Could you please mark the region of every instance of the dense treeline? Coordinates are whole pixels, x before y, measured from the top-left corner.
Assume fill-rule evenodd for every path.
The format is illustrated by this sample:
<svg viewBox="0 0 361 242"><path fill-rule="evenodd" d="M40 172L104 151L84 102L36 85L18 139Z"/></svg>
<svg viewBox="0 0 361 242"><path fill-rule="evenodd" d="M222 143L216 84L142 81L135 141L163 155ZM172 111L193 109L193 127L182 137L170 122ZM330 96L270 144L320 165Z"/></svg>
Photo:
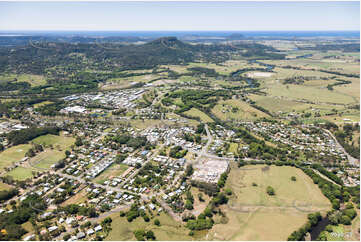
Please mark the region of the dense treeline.
<svg viewBox="0 0 361 242"><path fill-rule="evenodd" d="M319 172L327 177L338 184L343 185L343 183L342 179L332 172L329 171L325 169L325 168L318 164L313 164L310 166L314 169L318 170Z"/></svg>
<svg viewBox="0 0 361 242"><path fill-rule="evenodd" d="M199 75L203 74L208 77L214 77L218 76L218 73L213 69L202 67L193 67L191 68L187 68L187 70L192 72L193 75Z"/></svg>
<svg viewBox="0 0 361 242"><path fill-rule="evenodd" d="M352 44L354 43L351 43L347 44L317 44L314 46L298 46L298 49L301 50L312 50L327 51L331 51L338 50L344 52L360 52L360 44L358 43Z"/></svg>
<svg viewBox="0 0 361 242"><path fill-rule="evenodd" d="M324 127L332 132L335 136L337 140L345 150L348 154L355 158L360 159L360 142L358 141L357 143L351 142L351 145L348 141L352 140L353 132L359 132L360 128L359 124L356 123L355 125L349 124L344 124L343 129L339 129L339 127L335 124L331 122L327 122L324 126Z"/></svg>
<svg viewBox="0 0 361 242"><path fill-rule="evenodd" d="M10 199L15 196L19 194L19 191L16 189L12 189L8 190L4 190L0 191L0 201L2 202Z"/></svg>
<svg viewBox="0 0 361 242"><path fill-rule="evenodd" d="M0 92L3 91L9 91L20 90L18 89L23 90L30 88L31 85L29 83L25 82L9 82L1 80L0 81Z"/></svg>
<svg viewBox="0 0 361 242"><path fill-rule="evenodd" d="M351 81L343 80L336 80L338 81L332 84L327 85L327 87L329 90L333 90L334 85L335 86L348 84L352 83Z"/></svg>
<svg viewBox="0 0 361 242"><path fill-rule="evenodd" d="M6 135L7 138L11 144L15 145L27 143L29 141L39 136L50 134L58 135L60 130L59 128L55 127L43 127L39 128L30 128L19 130L12 131Z"/></svg>
<svg viewBox="0 0 361 242"><path fill-rule="evenodd" d="M81 42L77 43L65 42L50 42L34 43L30 41L28 45L0 48L0 72L21 74L20 73L41 75L46 76L47 84L31 87L28 83L12 82L5 82L0 85L0 91L20 90L27 94L52 94L85 92L91 90L96 90L99 84L111 78L120 78L145 74L143 73L124 73L128 70L151 69L161 65L182 65L192 62L204 62L219 63L229 59L230 53L234 54L239 53L245 57L250 58L277 59L285 57L277 52L274 48L259 44L238 44L237 47L229 45L217 44L208 45L204 44L191 44L182 42L174 37L165 37L143 44L137 44L125 45L117 43L94 43ZM201 67L190 68L193 74L204 74L211 77L220 75L215 70ZM178 74L168 70L170 76ZM88 71L89 69L98 71Z"/></svg>
<svg viewBox="0 0 361 242"><path fill-rule="evenodd" d="M149 149L151 149L151 146L146 137L142 136L135 137L125 134L121 134L123 135L118 135L111 137L107 138L121 145L126 144L126 145L135 149L145 146Z"/></svg>
<svg viewBox="0 0 361 242"><path fill-rule="evenodd" d="M309 176L310 176L314 183L318 185L324 195L329 199L332 204L333 209L339 209L340 205L340 200L344 199L343 198L342 187L334 184L328 180L324 179L315 173L315 172L308 168L304 168L303 171Z"/></svg>
<svg viewBox="0 0 361 242"><path fill-rule="evenodd" d="M293 232L288 238L288 241L304 241L305 239L306 233L311 231L312 227L316 226L318 223L322 218L321 214L318 212L316 212L308 215L308 219L307 223L298 230Z"/></svg>
<svg viewBox="0 0 361 242"><path fill-rule="evenodd" d="M29 195L25 200L21 202L19 206L15 208L13 208L13 212L9 213L4 213L0 214L0 230L6 231L6 233L0 233L0 240L4 241L9 240L21 240L21 236L23 236L27 231L20 225L30 220L34 216L39 213L46 210L46 204L44 200L40 196L36 195Z"/></svg>

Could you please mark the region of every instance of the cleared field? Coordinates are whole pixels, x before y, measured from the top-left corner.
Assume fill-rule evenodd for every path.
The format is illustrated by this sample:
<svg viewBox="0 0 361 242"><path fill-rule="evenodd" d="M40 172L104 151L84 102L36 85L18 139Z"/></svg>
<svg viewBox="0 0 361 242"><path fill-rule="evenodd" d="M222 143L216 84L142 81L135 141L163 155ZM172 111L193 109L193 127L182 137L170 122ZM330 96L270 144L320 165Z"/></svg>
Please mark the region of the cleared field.
<svg viewBox="0 0 361 242"><path fill-rule="evenodd" d="M238 144L236 143L230 143L230 146L228 151L234 153L232 154L236 154L238 149Z"/></svg>
<svg viewBox="0 0 361 242"><path fill-rule="evenodd" d="M153 127L165 125L169 125L174 124L174 122L167 120L152 119L148 119L144 120L137 119L135 120L130 120L129 122L132 126L133 127L140 129L144 129L148 127Z"/></svg>
<svg viewBox="0 0 361 242"><path fill-rule="evenodd" d="M185 210L185 213L191 213L197 216L204 211L204 210L207 206L211 198L207 195L199 190L199 189L195 187L191 187L190 191L193 197L194 197L193 210ZM198 197L198 194L201 193L204 200L203 202L200 201ZM186 194L183 194L182 198L183 196L184 202L186 199Z"/></svg>
<svg viewBox="0 0 361 242"><path fill-rule="evenodd" d="M338 59L326 59L322 58L322 56L317 53L311 58L296 59L284 60L265 60L261 62L271 64L275 64L279 66L288 66L299 67L307 69L311 69L311 68L319 70L337 71L338 72L350 74L360 74L360 64L354 61L355 59L345 56ZM304 52L302 53L296 54L293 56L309 54L309 52ZM296 71L298 70L293 70Z"/></svg>
<svg viewBox="0 0 361 242"><path fill-rule="evenodd" d="M85 189L79 192L75 195L71 197L67 200L62 203L61 205L64 206L72 204L79 204L84 203L87 199L87 195L86 197L87 193Z"/></svg>
<svg viewBox="0 0 361 242"><path fill-rule="evenodd" d="M218 73L224 75L228 75L233 72L242 68L248 68L253 67L257 68L258 67L262 67L257 63L248 63L248 61L244 60L229 60L225 62L220 64L208 63L189 63L189 64L185 66L181 65L176 65L162 66L168 68L170 68L169 69L181 74L189 73L190 71L186 69L188 68L197 67L201 67L213 69ZM196 78L190 77L193 81Z"/></svg>
<svg viewBox="0 0 361 242"><path fill-rule="evenodd" d="M2 169L10 165L11 165L11 163L20 161L24 157L26 153L31 147L31 145L29 144L24 144L20 145L14 146L8 149L7 149L0 153L0 169Z"/></svg>
<svg viewBox="0 0 361 242"><path fill-rule="evenodd" d="M267 72L250 72L246 73L247 76L253 78L257 77L264 78L270 77L274 74L273 73Z"/></svg>
<svg viewBox="0 0 361 242"><path fill-rule="evenodd" d="M48 135L45 135L35 138L32 142L46 146L50 146L51 145L54 147L61 149L66 149L70 147L75 141L75 139L71 137L61 136L63 135L57 136L59 135L46 134Z"/></svg>
<svg viewBox="0 0 361 242"><path fill-rule="evenodd" d="M30 168L18 167L6 174L12 177L16 180L20 180L21 181L25 180L29 178L33 178L33 176L32 171L36 171L37 170Z"/></svg>
<svg viewBox="0 0 361 242"><path fill-rule="evenodd" d="M223 120L233 119L237 120L253 120L264 117L270 116L252 107L246 103L240 100L230 99L232 100L221 101L212 109L212 113L213 113L219 118ZM232 111L232 107L237 109L237 111Z"/></svg>
<svg viewBox="0 0 361 242"><path fill-rule="evenodd" d="M321 102L325 103L329 103L346 104L356 102L351 96L344 94L331 91L325 88L317 88L308 86L296 85L291 84L287 85L279 84L272 84L267 91L270 96L301 100L302 99L317 103Z"/></svg>
<svg viewBox="0 0 361 242"><path fill-rule="evenodd" d="M359 102L360 98L360 80L355 78L350 78L346 80L352 81L352 83L345 85L334 86L334 92L336 92L344 94L351 96L357 101Z"/></svg>
<svg viewBox="0 0 361 242"><path fill-rule="evenodd" d="M326 119L327 120L337 123L343 123L346 121L343 119L349 119L353 122L358 122L360 119L359 114L361 113L355 109L347 109L343 106L334 104L328 104L324 103L320 104L310 104L279 98L281 97L274 97L258 95L253 95L253 94L248 96L250 99L256 102L256 104L274 113L283 112L298 112L300 115L302 112L314 114L318 113L322 116L318 117L303 118L299 119L307 123L312 123L317 120L323 120L324 123ZM333 110L337 110L339 112L337 114L329 115L330 113L334 113Z"/></svg>
<svg viewBox="0 0 361 242"><path fill-rule="evenodd" d="M8 81L11 81L15 79L16 77L17 81L18 82L27 82L32 86L37 86L46 84L46 80L44 76L39 75L25 74L6 74L0 76L0 79Z"/></svg>
<svg viewBox="0 0 361 242"><path fill-rule="evenodd" d="M0 182L0 191L4 190L8 190L9 189L13 187L9 185L4 183Z"/></svg>
<svg viewBox="0 0 361 242"><path fill-rule="evenodd" d="M287 111L299 110L303 110L309 108L310 106L309 104L301 103L289 100L283 100L279 98L274 97L257 95L252 94L248 96L251 100L255 101L257 105L261 106L268 110L272 112L284 111L289 112Z"/></svg>
<svg viewBox="0 0 361 242"><path fill-rule="evenodd" d="M199 117L200 118L202 122L213 122L213 120L207 115L198 109L194 108L193 108L183 113L189 116L195 117Z"/></svg>
<svg viewBox="0 0 361 242"><path fill-rule="evenodd" d="M53 147L53 149L47 148L42 152L31 158L29 162L33 166L37 168L44 169L48 169L54 164L65 157L65 150L69 148L75 142L75 138L63 136L61 135L59 136L57 135L48 134L35 138L32 142L43 145L45 147Z"/></svg>
<svg viewBox="0 0 361 242"><path fill-rule="evenodd" d="M103 184L105 180L111 179L113 177L120 176L130 167L124 164L113 164L103 172L93 180L95 182L101 184Z"/></svg>
<svg viewBox="0 0 361 242"><path fill-rule="evenodd" d="M66 157L64 151L54 150L48 149L38 154L29 160L29 163L34 167L42 169L47 169L51 168L51 166L62 159L63 159Z"/></svg>
<svg viewBox="0 0 361 242"><path fill-rule="evenodd" d="M37 103L32 106L35 108L36 108L46 105L51 104L54 102L48 101L42 101L44 102Z"/></svg>
<svg viewBox="0 0 361 242"><path fill-rule="evenodd" d="M136 240L133 231L140 229L151 230L155 233L156 240L162 241L166 240L171 241L187 241L192 240L192 237L188 236L189 231L185 228L181 226L181 224L175 221L168 215L162 212L160 215L152 219L147 224L141 217L136 219L130 223L126 219L126 217L120 217L118 212L110 216L113 220L111 225L112 229L109 234L104 240L111 241L123 241ZM154 220L155 218L159 219L161 226L154 225Z"/></svg>
<svg viewBox="0 0 361 242"><path fill-rule="evenodd" d="M281 167L273 166L267 167L262 165L252 166L247 166L239 168L232 162L232 168L229 176L227 180L226 186L232 189L233 193L227 205L223 207L228 220L227 224L216 224L211 230L208 235L208 239L221 240L287 240L287 237L295 230L302 226L307 220L307 214L316 211L326 211L331 208L330 203L308 176L304 174L301 170L293 167ZM266 194L266 186L272 186L275 190L275 196L270 196ZM291 176L295 176L297 181L291 181ZM256 182L257 186L251 184Z"/></svg>

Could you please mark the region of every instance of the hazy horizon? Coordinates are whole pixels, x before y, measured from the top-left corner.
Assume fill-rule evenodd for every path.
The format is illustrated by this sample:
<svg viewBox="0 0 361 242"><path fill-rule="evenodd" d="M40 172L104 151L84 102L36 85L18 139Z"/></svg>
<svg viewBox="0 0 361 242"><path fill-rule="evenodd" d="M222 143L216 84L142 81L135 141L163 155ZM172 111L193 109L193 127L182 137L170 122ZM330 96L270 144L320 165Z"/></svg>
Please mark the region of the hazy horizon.
<svg viewBox="0 0 361 242"><path fill-rule="evenodd" d="M241 2L0 2L0 9L3 13L0 17L0 31L271 31L360 31L360 5L358 1L346 2L250 2Z"/></svg>

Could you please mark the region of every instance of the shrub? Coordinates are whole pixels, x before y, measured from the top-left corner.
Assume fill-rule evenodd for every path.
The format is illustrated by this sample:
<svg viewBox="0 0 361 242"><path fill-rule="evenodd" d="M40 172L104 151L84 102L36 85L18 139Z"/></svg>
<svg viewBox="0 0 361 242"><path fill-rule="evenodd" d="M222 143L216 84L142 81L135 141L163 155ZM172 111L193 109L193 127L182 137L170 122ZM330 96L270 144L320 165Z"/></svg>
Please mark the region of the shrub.
<svg viewBox="0 0 361 242"><path fill-rule="evenodd" d="M154 223L156 226L160 226L160 222L159 219L155 219L154 222Z"/></svg>
<svg viewBox="0 0 361 242"><path fill-rule="evenodd" d="M271 196L275 195L275 193L274 189L270 186L268 186L266 190L267 194Z"/></svg>

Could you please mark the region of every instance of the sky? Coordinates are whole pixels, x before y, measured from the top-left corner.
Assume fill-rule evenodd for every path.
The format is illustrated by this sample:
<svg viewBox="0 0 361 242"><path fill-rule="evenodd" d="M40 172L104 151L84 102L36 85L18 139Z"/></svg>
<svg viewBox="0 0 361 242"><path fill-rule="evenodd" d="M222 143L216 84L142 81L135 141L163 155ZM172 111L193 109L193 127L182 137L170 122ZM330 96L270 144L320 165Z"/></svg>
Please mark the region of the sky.
<svg viewBox="0 0 361 242"><path fill-rule="evenodd" d="M77 30L126 31L150 31L154 30L167 31L197 31L201 30L208 31L247 31L278 30L282 31L291 30L295 31L310 30L321 30L325 31L336 30L360 30L360 5L359 1L349 2L255 2L102 2L0 2L0 31L37 30Z"/></svg>

